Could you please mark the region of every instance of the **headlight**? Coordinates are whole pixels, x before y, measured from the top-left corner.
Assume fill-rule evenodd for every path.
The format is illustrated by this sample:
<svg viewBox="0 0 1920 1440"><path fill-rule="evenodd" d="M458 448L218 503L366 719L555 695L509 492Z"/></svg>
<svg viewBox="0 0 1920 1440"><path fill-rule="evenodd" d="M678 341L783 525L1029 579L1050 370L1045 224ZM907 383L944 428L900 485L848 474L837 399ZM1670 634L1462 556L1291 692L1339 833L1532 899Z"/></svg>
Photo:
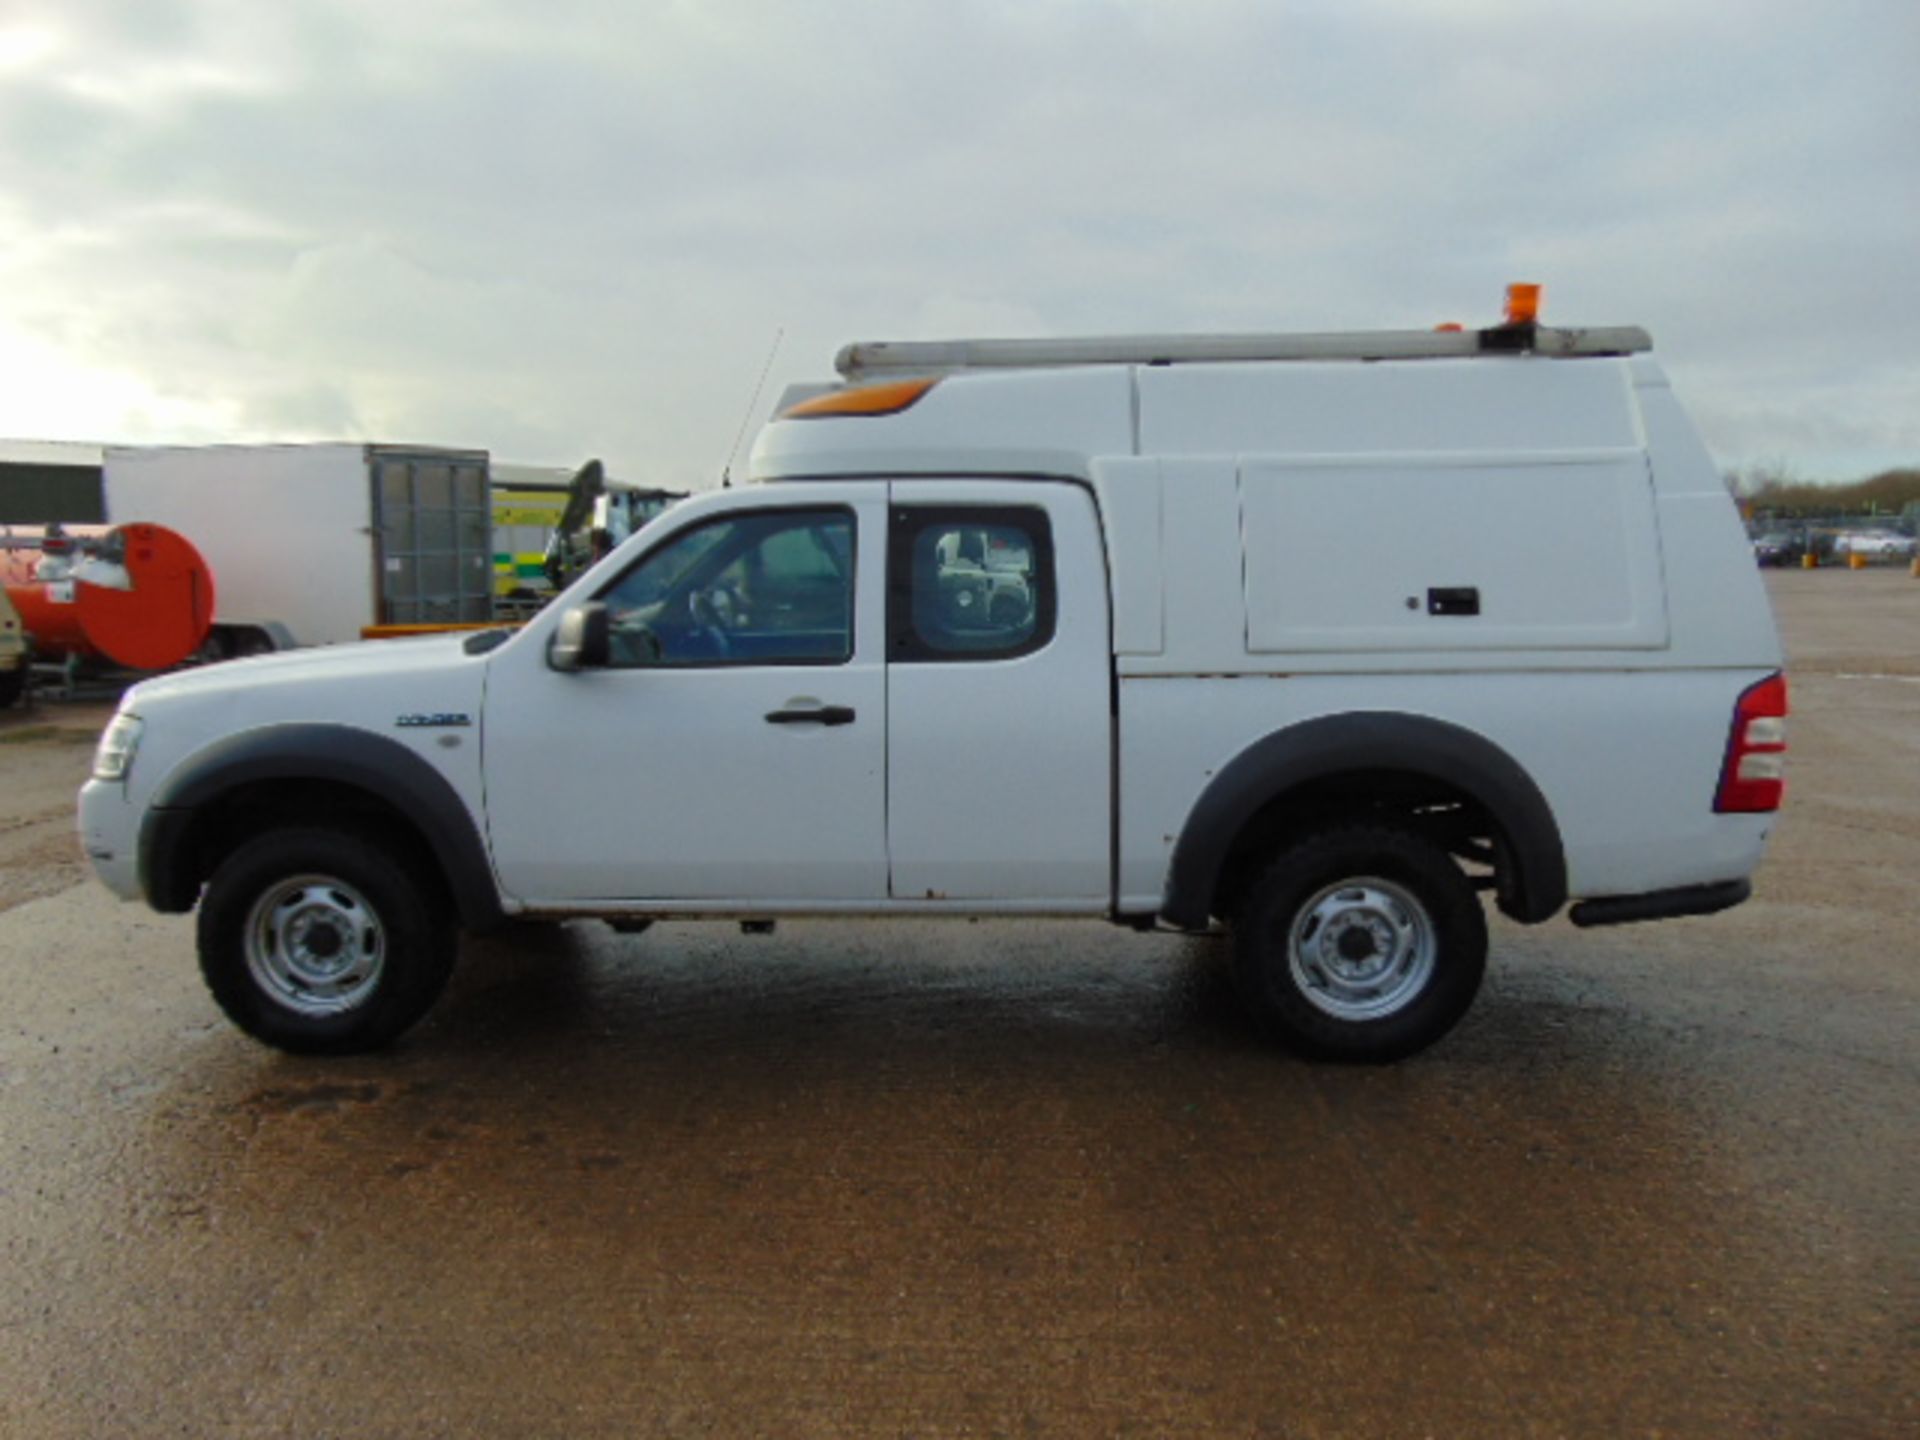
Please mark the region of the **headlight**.
<svg viewBox="0 0 1920 1440"><path fill-rule="evenodd" d="M120 713L115 716L101 736L95 755L92 774L95 779L103 781L116 781L124 778L132 764L143 728L142 720L132 714Z"/></svg>

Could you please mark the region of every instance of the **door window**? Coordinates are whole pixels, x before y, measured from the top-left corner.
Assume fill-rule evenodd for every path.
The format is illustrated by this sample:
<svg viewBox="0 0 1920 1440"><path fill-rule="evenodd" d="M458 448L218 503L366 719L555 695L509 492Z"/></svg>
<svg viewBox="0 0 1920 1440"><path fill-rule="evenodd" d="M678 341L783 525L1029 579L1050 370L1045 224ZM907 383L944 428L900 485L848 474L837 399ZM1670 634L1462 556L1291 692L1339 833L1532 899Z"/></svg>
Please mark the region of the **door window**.
<svg viewBox="0 0 1920 1440"><path fill-rule="evenodd" d="M1045 646L1052 637L1055 617L1051 535L1045 512L1037 507L901 507L894 512L890 564L889 629L893 660L995 660L1028 654Z"/></svg>
<svg viewBox="0 0 1920 1440"><path fill-rule="evenodd" d="M646 555L596 597L609 607L612 665L712 666L842 664L853 655L855 520L850 510L760 511L717 519L683 531Z"/></svg>

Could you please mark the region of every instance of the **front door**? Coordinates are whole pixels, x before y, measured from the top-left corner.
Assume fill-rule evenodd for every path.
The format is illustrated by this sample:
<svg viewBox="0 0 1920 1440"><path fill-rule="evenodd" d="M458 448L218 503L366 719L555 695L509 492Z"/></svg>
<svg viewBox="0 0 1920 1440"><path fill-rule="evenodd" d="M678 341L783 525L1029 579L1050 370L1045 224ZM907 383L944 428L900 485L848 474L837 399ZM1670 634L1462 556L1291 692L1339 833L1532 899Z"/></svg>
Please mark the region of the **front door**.
<svg viewBox="0 0 1920 1440"><path fill-rule="evenodd" d="M549 668L539 629L499 652L489 679L483 736L490 838L505 893L531 905L660 899L758 902L879 901L886 897L885 483L879 481L781 485L688 502L682 523L585 593L576 588L562 604L599 598L610 610L613 655L609 667L564 673Z"/></svg>

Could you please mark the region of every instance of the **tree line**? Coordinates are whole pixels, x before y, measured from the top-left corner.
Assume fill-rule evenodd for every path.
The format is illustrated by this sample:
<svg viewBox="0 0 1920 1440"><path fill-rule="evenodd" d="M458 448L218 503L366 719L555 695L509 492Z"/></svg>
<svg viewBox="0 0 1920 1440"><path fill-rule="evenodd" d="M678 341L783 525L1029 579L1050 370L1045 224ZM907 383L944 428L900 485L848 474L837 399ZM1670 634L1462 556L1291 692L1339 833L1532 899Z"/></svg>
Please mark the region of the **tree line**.
<svg viewBox="0 0 1920 1440"><path fill-rule="evenodd" d="M1785 516L1899 515L1920 503L1920 468L1895 468L1861 480L1841 485L1800 480L1778 466L1759 466L1744 472L1728 471L1725 477L1730 490L1753 511Z"/></svg>

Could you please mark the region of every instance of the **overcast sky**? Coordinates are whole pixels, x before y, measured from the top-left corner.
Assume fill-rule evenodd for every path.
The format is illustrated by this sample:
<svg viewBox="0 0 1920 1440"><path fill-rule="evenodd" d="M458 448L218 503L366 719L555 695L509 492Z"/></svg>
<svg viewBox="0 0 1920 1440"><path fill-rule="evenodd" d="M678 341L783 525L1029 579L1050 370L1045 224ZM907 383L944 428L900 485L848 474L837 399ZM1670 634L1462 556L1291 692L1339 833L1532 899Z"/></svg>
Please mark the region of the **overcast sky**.
<svg viewBox="0 0 1920 1440"><path fill-rule="evenodd" d="M641 3L637 0L0 0L0 436L127 442L358 438L488 447L501 459L564 465L596 453L622 478L685 487L715 484L777 330L784 330L760 413L785 381L829 378L833 349L851 339L1173 330L1340 329L1492 322L1508 280L1543 281L1549 323L1642 323L1724 465L1780 464L1807 478L1846 478L1920 459L1920 3L1517 0L1006 0Z"/></svg>

